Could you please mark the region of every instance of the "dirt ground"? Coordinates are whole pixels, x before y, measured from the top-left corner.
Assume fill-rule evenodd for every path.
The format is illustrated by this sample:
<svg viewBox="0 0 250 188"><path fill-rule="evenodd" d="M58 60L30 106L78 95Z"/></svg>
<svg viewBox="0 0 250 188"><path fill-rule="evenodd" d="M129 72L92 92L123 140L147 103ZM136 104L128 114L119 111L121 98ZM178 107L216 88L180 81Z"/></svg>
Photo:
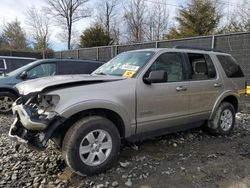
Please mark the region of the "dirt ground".
<svg viewBox="0 0 250 188"><path fill-rule="evenodd" d="M0 116L0 187L36 187L40 188L47 187L117 187L160 188L164 187L179 188L187 188L191 187L210 188L216 187L227 188L250 188L250 115L246 114L237 114L237 121L235 130L232 135L226 137L214 136L200 128L156 138L135 144L129 143L122 150L118 161L105 173L90 177L81 177L71 172L66 166L60 154L54 150L53 145L43 152L32 151L24 146L19 146L7 137L7 132L9 124L13 120L11 116Z"/></svg>

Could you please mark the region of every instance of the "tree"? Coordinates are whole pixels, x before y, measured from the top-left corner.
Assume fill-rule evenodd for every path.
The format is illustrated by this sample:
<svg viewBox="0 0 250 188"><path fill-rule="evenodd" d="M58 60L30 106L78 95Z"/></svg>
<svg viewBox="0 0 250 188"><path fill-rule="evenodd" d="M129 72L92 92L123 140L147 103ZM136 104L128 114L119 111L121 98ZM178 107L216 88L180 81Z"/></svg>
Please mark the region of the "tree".
<svg viewBox="0 0 250 188"><path fill-rule="evenodd" d="M222 34L229 33L242 32L247 31L247 30L246 26L242 23L244 22L236 21L238 20L234 18L236 17L232 17L230 20L230 22L226 25L218 29L219 30L215 33Z"/></svg>
<svg viewBox="0 0 250 188"><path fill-rule="evenodd" d="M250 31L250 2L246 0L244 0L241 7L237 12L240 18L240 21L243 28L242 27L242 31Z"/></svg>
<svg viewBox="0 0 250 188"><path fill-rule="evenodd" d="M162 39L167 30L168 26L169 15L167 9L166 4L165 6L164 1L160 0L156 0L153 7L152 8L149 12L148 20L147 23L147 27L146 32L145 32L147 37L150 41L154 41Z"/></svg>
<svg viewBox="0 0 250 188"><path fill-rule="evenodd" d="M228 14L227 19L227 24L218 29L218 32L216 33L226 33L243 32L250 31L250 5L249 1L245 1L247 0L243 1L242 5L236 6L235 7L232 14Z"/></svg>
<svg viewBox="0 0 250 188"><path fill-rule="evenodd" d="M34 49L37 50L42 50L43 54L44 59L45 58L45 54L49 46L49 28L50 24L48 16L45 13L41 12L34 7L31 7L27 9L27 11L26 15L27 19L26 18L27 25L32 35L35 42L34 43Z"/></svg>
<svg viewBox="0 0 250 188"><path fill-rule="evenodd" d="M178 23L178 27L172 27L169 32L165 37L169 39L174 38L179 38L197 36L212 34L215 30L220 22L221 16L217 10L216 7L215 3L211 0L192 0L191 4L188 4L187 7L183 7L179 12L178 17L177 15L176 19Z"/></svg>
<svg viewBox="0 0 250 188"><path fill-rule="evenodd" d="M86 29L80 37L80 45L78 45L82 48L87 47L104 46L109 44L110 38L103 27L99 25L95 25L94 27L89 27L91 28Z"/></svg>
<svg viewBox="0 0 250 188"><path fill-rule="evenodd" d="M4 34L0 35L0 47L1 49L5 49L8 48L8 43L4 35L2 35Z"/></svg>
<svg viewBox="0 0 250 188"><path fill-rule="evenodd" d="M115 43L113 42L118 43L119 41L119 26L117 26L117 21L116 23L115 19L117 16L116 7L117 9L118 4L118 0L103 0L105 1L99 4L97 11L97 24L101 25L104 29L105 27L105 31L109 37L110 38L114 40L110 41L110 44Z"/></svg>
<svg viewBox="0 0 250 188"><path fill-rule="evenodd" d="M27 49L27 46L26 35L24 31L21 27L21 23L17 20L14 21L10 23L6 23L8 24L4 27L3 34L3 36L7 43L9 48L11 49L20 50Z"/></svg>
<svg viewBox="0 0 250 188"><path fill-rule="evenodd" d="M49 9L49 14L50 14L56 18L59 23L60 23L63 30L66 29L67 31L67 46L69 50L71 47L71 42L72 28L74 23L80 20L89 16L89 12L87 8L84 5L90 0L47 0L50 10Z"/></svg>
<svg viewBox="0 0 250 188"><path fill-rule="evenodd" d="M146 6L144 2L144 0L131 0L128 5L129 6L125 7L125 13L124 17L127 24L128 36L129 41L132 42L142 42L144 39L144 29L146 21Z"/></svg>

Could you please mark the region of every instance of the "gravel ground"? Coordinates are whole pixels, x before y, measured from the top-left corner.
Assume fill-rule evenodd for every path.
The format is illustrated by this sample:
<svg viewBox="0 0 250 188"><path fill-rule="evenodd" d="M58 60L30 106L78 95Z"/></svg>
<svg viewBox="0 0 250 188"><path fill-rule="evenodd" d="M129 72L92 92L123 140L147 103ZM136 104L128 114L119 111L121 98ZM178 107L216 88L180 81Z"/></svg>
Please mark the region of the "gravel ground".
<svg viewBox="0 0 250 188"><path fill-rule="evenodd" d="M33 151L10 140L7 135L8 129L13 120L12 116L0 116L0 187L35 187L39 188L48 187L94 187L98 188L105 187L137 187L141 188L168 187L186 187L207 187L211 188L216 187L240 187L244 188L250 187L250 115L246 114L237 114L237 119L236 128L232 135L225 137L215 137L201 129L196 129L160 137L135 144L127 144L122 150L118 161L114 164L112 168L105 173L90 177L81 177L71 172L64 162L59 152L55 150L52 142L45 151L41 152Z"/></svg>

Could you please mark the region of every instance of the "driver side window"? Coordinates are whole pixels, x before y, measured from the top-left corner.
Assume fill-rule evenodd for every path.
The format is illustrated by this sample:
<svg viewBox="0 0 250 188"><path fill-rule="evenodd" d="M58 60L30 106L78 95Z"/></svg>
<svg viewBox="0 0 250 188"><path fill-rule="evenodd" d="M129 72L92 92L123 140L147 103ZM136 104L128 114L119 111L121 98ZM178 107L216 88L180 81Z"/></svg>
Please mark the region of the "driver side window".
<svg viewBox="0 0 250 188"><path fill-rule="evenodd" d="M183 80L183 69L182 58L180 53L170 52L166 53L165 53L159 56L153 64L150 69L150 71L154 71L163 70L166 72L167 72L168 78L168 82L177 82Z"/></svg>
<svg viewBox="0 0 250 188"><path fill-rule="evenodd" d="M33 79L42 77L51 76L56 74L56 64L54 63L50 63L48 64L41 64L35 67L28 71L27 72L27 78L29 79Z"/></svg>

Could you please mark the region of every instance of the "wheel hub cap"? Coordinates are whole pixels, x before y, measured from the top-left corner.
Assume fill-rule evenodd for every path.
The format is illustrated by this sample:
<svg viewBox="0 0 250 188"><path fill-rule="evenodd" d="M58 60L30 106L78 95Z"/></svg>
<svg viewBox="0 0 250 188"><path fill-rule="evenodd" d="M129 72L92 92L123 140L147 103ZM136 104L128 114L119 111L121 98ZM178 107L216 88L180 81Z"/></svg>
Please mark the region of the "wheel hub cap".
<svg viewBox="0 0 250 188"><path fill-rule="evenodd" d="M9 111L10 110L11 110L13 102L13 99L9 98L11 97L5 96L1 96L0 99L0 111L5 112Z"/></svg>
<svg viewBox="0 0 250 188"><path fill-rule="evenodd" d="M96 166L102 164L109 156L111 152L112 148L112 141L111 137L109 133L103 130L96 130L89 133L85 136L81 142L79 149L79 154L82 161L84 163L87 165L92 166Z"/></svg>
<svg viewBox="0 0 250 188"><path fill-rule="evenodd" d="M233 117L232 113L229 109L225 109L221 114L220 121L221 128L225 131L227 131L232 127L233 121Z"/></svg>

